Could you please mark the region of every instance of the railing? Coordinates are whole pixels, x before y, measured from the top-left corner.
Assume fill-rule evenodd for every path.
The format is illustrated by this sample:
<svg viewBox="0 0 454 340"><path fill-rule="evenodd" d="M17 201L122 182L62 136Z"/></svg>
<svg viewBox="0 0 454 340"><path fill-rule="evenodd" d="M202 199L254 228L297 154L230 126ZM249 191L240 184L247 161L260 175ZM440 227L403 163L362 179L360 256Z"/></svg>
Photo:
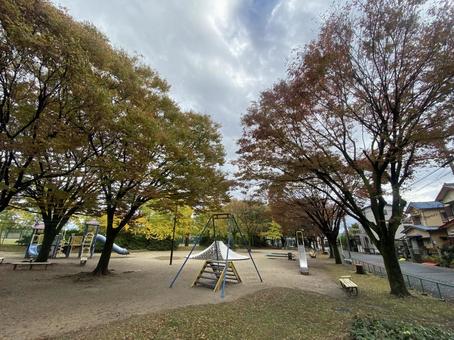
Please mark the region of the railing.
<svg viewBox="0 0 454 340"><path fill-rule="evenodd" d="M403 274L404 278L407 288L414 289L420 291L425 294L429 294L442 300L447 300L454 301L454 285L425 278L404 273ZM364 269L367 269L368 272L379 276L383 278L387 276L385 268L382 266L355 259L350 259L353 261L353 265L358 264L362 264Z"/></svg>

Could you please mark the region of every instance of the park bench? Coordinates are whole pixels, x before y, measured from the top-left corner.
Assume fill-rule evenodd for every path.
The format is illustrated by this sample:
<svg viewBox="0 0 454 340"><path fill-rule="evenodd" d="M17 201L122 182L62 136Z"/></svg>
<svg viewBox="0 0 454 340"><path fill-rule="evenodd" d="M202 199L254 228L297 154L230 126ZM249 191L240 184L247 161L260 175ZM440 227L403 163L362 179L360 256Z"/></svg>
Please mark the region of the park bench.
<svg viewBox="0 0 454 340"><path fill-rule="evenodd" d="M355 283L351 280L351 276L341 276L339 280L343 288L346 289L346 290L349 295L353 295L357 296L358 294L358 287L356 283Z"/></svg>
<svg viewBox="0 0 454 340"><path fill-rule="evenodd" d="M44 268L46 271L48 266L54 264L51 262L12 262L10 263L13 267L13 270L17 270L15 269L19 266L28 266L30 271L33 267L44 267Z"/></svg>
<svg viewBox="0 0 454 340"><path fill-rule="evenodd" d="M2 257L0 257L0 264L2 264L4 260L4 258Z"/></svg>

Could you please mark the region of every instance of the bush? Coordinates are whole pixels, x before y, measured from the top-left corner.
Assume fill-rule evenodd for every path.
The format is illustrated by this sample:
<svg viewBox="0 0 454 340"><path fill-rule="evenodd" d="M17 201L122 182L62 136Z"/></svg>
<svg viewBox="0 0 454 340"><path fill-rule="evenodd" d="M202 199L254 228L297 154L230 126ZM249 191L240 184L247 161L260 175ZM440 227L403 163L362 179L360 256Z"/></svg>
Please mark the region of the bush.
<svg viewBox="0 0 454 340"><path fill-rule="evenodd" d="M388 339L417 340L448 340L454 338L454 331L446 330L436 327L429 327L417 325L412 325L407 323L388 320L375 320L367 318L358 318L353 323L350 334L353 339L360 340Z"/></svg>
<svg viewBox="0 0 454 340"><path fill-rule="evenodd" d="M124 232L126 233L120 233L116 238L115 243L122 247L126 248L129 250L152 250L156 251L163 250L170 250L172 242L170 238L162 240L154 239L148 239L143 235L135 235L130 233ZM175 242L174 251L177 247L177 242Z"/></svg>
<svg viewBox="0 0 454 340"><path fill-rule="evenodd" d="M30 243L32 236L33 235L29 233L27 234L23 234L20 239L15 242L19 245L28 245Z"/></svg>
<svg viewBox="0 0 454 340"><path fill-rule="evenodd" d="M449 267L452 263L454 260L454 245L448 245L446 244L442 246L440 250L441 255L440 260L440 265L444 267Z"/></svg>

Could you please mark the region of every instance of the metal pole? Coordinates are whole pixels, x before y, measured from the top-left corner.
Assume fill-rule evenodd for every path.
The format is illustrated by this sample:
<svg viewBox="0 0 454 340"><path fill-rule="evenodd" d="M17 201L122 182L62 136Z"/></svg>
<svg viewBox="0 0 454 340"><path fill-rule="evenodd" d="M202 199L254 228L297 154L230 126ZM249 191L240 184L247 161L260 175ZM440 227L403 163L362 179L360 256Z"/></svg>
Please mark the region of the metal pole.
<svg viewBox="0 0 454 340"><path fill-rule="evenodd" d="M436 283L437 289L439 294L439 298L442 299L443 299L442 296L440 288L438 283Z"/></svg>
<svg viewBox="0 0 454 340"><path fill-rule="evenodd" d="M230 229L231 227L229 222L231 222L228 220L229 225L227 238L227 250L225 264L223 272L224 271L223 281L221 289L221 298L224 298L225 285L226 281L228 265L228 260L230 248Z"/></svg>
<svg viewBox="0 0 454 340"><path fill-rule="evenodd" d="M172 237L171 248L170 261L169 265L172 265L173 259L174 244L175 240L176 224L177 219L178 205L175 206L175 210L174 219Z"/></svg>
<svg viewBox="0 0 454 340"><path fill-rule="evenodd" d="M235 215L231 215L234 223L239 232L242 239L247 248L248 252L249 255L260 280L260 282L263 282L263 280L258 269L252 256L251 250L247 241L241 231L241 230L238 225L234 216Z"/></svg>
<svg viewBox="0 0 454 340"><path fill-rule="evenodd" d="M215 219L213 215L212 228L213 226L213 239L215 244L216 260L219 261L219 257L218 244L216 238L216 232Z"/></svg>
<svg viewBox="0 0 454 340"><path fill-rule="evenodd" d="M344 227L346 235L347 244L347 248L349 255L350 260L353 257L351 257L350 240L348 232L348 230L346 222L345 216L344 214L343 219Z"/></svg>
<svg viewBox="0 0 454 340"><path fill-rule="evenodd" d="M170 288L172 288L176 280L180 274L183 268L189 259L196 246L200 240L201 235L203 234L210 222L211 218L214 218L211 216L207 223L199 235L193 246L191 250L185 259L171 283L169 287Z"/></svg>

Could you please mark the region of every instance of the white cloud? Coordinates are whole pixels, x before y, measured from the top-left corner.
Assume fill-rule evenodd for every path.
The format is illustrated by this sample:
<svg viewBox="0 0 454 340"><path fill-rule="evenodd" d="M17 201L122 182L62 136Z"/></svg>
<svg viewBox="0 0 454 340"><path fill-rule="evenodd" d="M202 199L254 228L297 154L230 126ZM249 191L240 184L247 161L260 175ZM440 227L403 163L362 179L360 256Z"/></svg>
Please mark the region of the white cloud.
<svg viewBox="0 0 454 340"><path fill-rule="evenodd" d="M229 161L235 158L236 141L241 135L240 117L246 110L251 101L257 99L260 91L270 87L276 80L285 76L287 65L294 49L303 46L316 36L321 19L332 4L333 0L196 0L189 1L173 0L127 0L53 0L56 4L66 7L74 18L91 22L107 35L114 46L143 56L144 61L161 74L171 85L171 95L184 108L211 115L214 120L220 124ZM428 200L433 199L436 190L432 184L429 192L421 191L415 198ZM411 194L406 198L413 199ZM453 179L443 178L448 181Z"/></svg>

